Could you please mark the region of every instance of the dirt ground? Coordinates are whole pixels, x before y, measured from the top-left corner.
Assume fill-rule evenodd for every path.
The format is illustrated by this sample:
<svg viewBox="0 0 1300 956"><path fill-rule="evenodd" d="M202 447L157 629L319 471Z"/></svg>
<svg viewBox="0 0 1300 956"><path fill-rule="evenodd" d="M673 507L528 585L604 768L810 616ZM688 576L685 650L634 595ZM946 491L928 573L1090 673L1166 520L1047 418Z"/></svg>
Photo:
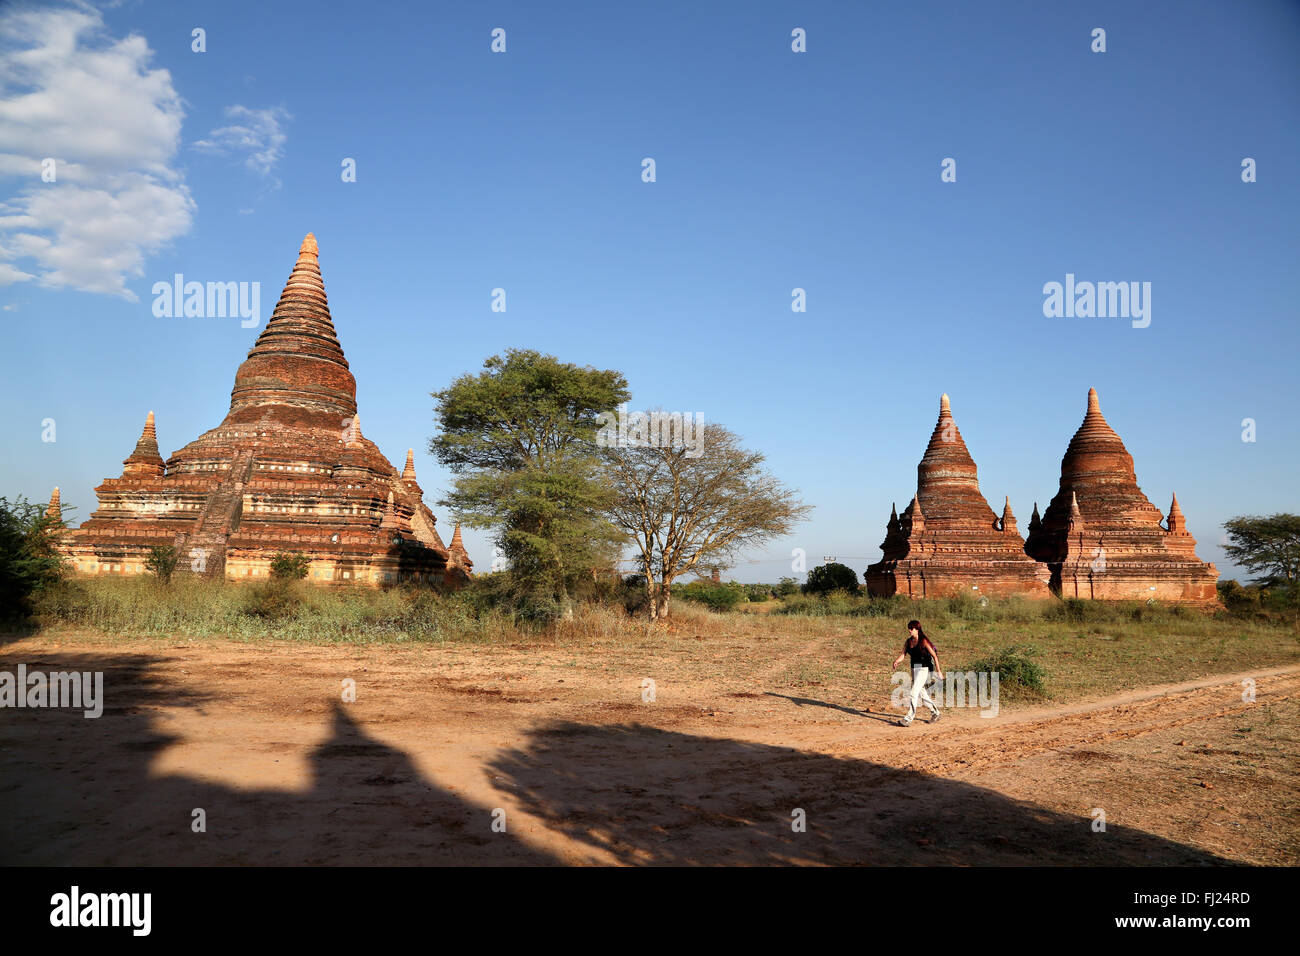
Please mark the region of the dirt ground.
<svg viewBox="0 0 1300 956"><path fill-rule="evenodd" d="M106 707L99 720L57 709L0 710L0 864L803 864L1294 865L1300 862L1300 665L1218 676L1059 706L1008 707L989 720L970 708L948 708L939 723L897 727L887 681L871 699L846 700L789 686L785 656L762 658L740 679L714 673L732 651L704 642L659 661L642 649L545 647L252 644L111 639L94 635L35 635L0 646L0 670L104 671ZM1255 702L1241 699L1246 676L1257 682ZM355 680L356 701L341 700L345 679ZM645 678L655 680L655 701L642 700ZM202 810L207 829L196 833L195 810Z"/></svg>

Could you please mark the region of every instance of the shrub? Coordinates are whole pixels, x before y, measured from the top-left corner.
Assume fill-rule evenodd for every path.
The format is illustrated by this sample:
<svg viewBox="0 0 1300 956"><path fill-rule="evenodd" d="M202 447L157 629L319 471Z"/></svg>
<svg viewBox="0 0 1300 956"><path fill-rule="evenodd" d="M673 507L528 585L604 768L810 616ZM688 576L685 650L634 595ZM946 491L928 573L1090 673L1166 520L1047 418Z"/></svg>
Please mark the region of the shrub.
<svg viewBox="0 0 1300 956"><path fill-rule="evenodd" d="M55 533L62 523L46 515L42 507L20 497L12 502L0 496L0 618L25 619L31 615L34 600L43 591L54 585L65 576L66 566L55 548Z"/></svg>
<svg viewBox="0 0 1300 956"><path fill-rule="evenodd" d="M296 552L288 553L282 552L275 555L270 561L270 576L274 579L293 581L307 578L310 562L307 556Z"/></svg>
<svg viewBox="0 0 1300 956"><path fill-rule="evenodd" d="M745 595L748 601L756 603L766 602L772 598L772 590L769 585L761 584L748 584L744 586Z"/></svg>
<svg viewBox="0 0 1300 956"><path fill-rule="evenodd" d="M796 579L792 577L782 577L775 589L776 596L780 598L785 598L800 592L800 587Z"/></svg>
<svg viewBox="0 0 1300 956"><path fill-rule="evenodd" d="M802 590L806 594L825 594L832 591L841 590L855 595L860 588L856 572L843 564L832 562L816 567L810 572Z"/></svg>
<svg viewBox="0 0 1300 956"><path fill-rule="evenodd" d="M621 585L615 596L615 600L620 603L627 613L634 616L641 616L648 613L649 597L647 589L647 580L644 574L634 574L626 576L622 581Z"/></svg>
<svg viewBox="0 0 1300 956"><path fill-rule="evenodd" d="M301 601L292 579L281 576L275 576L250 588L245 605L245 613L252 616L275 620L279 620L290 616L295 613Z"/></svg>
<svg viewBox="0 0 1300 956"><path fill-rule="evenodd" d="M1046 695L1045 680L1046 674L1042 666L1029 658L1039 653L1038 648L1032 645L1013 645L970 663L959 669L965 672L996 672L999 676L999 692L1008 691L1014 696L1024 696L1041 697Z"/></svg>
<svg viewBox="0 0 1300 956"><path fill-rule="evenodd" d="M164 584L169 583L178 563L178 552L174 546L156 546L151 548L145 563L145 568L154 575L159 582Z"/></svg>
<svg viewBox="0 0 1300 956"><path fill-rule="evenodd" d="M718 611L726 611L746 600L746 593L743 585L736 582L716 583L705 580L696 580L673 590L673 596L703 604L711 610Z"/></svg>

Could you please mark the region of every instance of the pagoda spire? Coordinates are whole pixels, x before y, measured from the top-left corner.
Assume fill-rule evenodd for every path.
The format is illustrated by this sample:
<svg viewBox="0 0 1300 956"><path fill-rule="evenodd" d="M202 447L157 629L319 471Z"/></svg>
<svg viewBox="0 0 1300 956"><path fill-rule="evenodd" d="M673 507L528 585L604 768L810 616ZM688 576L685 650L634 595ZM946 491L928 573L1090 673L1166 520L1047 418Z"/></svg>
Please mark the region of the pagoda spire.
<svg viewBox="0 0 1300 956"><path fill-rule="evenodd" d="M154 411L148 412L142 433L132 453L124 462L127 474L153 474L162 475L166 469L157 444Z"/></svg>
<svg viewBox="0 0 1300 956"><path fill-rule="evenodd" d="M394 496L393 492L390 490L388 494L387 500L383 516L380 525L381 529L390 529L399 527L399 522L396 514Z"/></svg>
<svg viewBox="0 0 1300 956"><path fill-rule="evenodd" d="M1067 529L1067 533L1082 533L1084 529L1083 517L1077 499L1077 493L1072 490L1071 497Z"/></svg>
<svg viewBox="0 0 1300 956"><path fill-rule="evenodd" d="M309 232L301 243L297 260L269 319L237 373L231 395L231 412L246 412L267 406L314 411L335 419L356 412L356 384L336 334L320 270L318 246L315 236Z"/></svg>
<svg viewBox="0 0 1300 956"><path fill-rule="evenodd" d="M350 446L360 445L362 438L361 426L359 414L354 414L346 428L346 444Z"/></svg>
<svg viewBox="0 0 1300 956"><path fill-rule="evenodd" d="M939 415L923 456L917 467L917 497L932 518L945 526L951 520L975 520L987 527L996 522L997 517L979 491L977 468L953 416L949 397L945 392L940 399Z"/></svg>
<svg viewBox="0 0 1300 956"><path fill-rule="evenodd" d="M409 483L414 483L417 481L413 456L413 449L408 449L405 465L401 476L403 480Z"/></svg>
<svg viewBox="0 0 1300 956"><path fill-rule="evenodd" d="M52 493L46 512L46 516L60 522L62 521L61 506L61 499L59 486L55 486Z"/></svg>
<svg viewBox="0 0 1300 956"><path fill-rule="evenodd" d="M921 508L918 496L915 494L905 513L909 513L909 533L919 533L925 531L925 518Z"/></svg>
<svg viewBox="0 0 1300 956"><path fill-rule="evenodd" d="M1018 534L1018 529L1016 521L1009 502L1009 496L1006 496L1005 502L1000 524L1000 530L1004 533L1014 533Z"/></svg>
<svg viewBox="0 0 1300 956"><path fill-rule="evenodd" d="M1177 500L1176 493L1172 496L1172 501L1166 523L1168 532L1173 533L1185 533L1186 527L1185 519Z"/></svg>
<svg viewBox="0 0 1300 956"><path fill-rule="evenodd" d="M1113 471L1122 478L1135 481L1132 459L1119 436L1108 423L1101 411L1098 393L1095 388L1089 388L1086 415L1072 438L1062 459L1062 476L1070 481L1077 475L1085 475L1100 471Z"/></svg>

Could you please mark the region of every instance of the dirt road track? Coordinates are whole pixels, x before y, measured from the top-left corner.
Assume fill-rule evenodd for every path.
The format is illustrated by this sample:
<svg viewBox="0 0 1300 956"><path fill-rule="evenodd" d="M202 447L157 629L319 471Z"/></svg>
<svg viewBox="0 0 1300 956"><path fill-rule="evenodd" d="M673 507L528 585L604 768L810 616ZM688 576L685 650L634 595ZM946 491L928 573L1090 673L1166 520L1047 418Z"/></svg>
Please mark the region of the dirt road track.
<svg viewBox="0 0 1300 956"><path fill-rule="evenodd" d="M0 649L0 670L21 658L31 667L105 671L109 705L99 721L57 710L0 711L0 862L115 864L1059 864L1197 865L1298 862L1300 666L1224 676L1061 707L1005 710L994 720L950 710L938 725L893 726L892 715L846 702L795 696L781 686L742 691L707 680L674 679L653 705L639 702L640 668L575 671L541 653L323 647L212 644L43 647L27 641ZM358 679L358 701L339 703L340 674ZM1243 677L1256 680L1256 702L1242 701ZM204 810L207 832L192 829L193 810ZM505 833L492 830L493 811L504 811ZM802 833L791 826L798 810L807 824ZM1105 831L1094 830L1098 810L1105 812Z"/></svg>

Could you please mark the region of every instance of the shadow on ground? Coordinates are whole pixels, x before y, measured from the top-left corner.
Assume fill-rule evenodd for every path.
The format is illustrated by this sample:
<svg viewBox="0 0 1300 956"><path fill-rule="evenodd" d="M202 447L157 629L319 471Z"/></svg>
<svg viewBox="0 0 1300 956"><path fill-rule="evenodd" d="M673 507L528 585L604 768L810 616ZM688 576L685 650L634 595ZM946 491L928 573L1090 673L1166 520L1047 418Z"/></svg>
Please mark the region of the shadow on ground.
<svg viewBox="0 0 1300 956"><path fill-rule="evenodd" d="M859 760L634 725L596 725L560 722L533 729L521 748L501 752L482 769L502 792L509 792L535 820L586 848L604 851L620 862L656 864L899 864L1196 865L1230 861L1130 828L1111 825L1105 833L1092 833L1085 794L1077 816L1055 813L967 784ZM97 721L68 710L0 710L0 864L148 865L173 864L551 864L561 862L506 833L491 833L489 813L421 775L409 755L374 739L337 703L329 713L330 735L310 753L310 785L303 791L238 789L206 780L150 772L153 757L177 739L159 729L155 716L161 708L204 707L209 699L157 679L160 656L47 654L25 662L31 670L104 672L107 705ZM191 832L192 809L207 813L207 833ZM806 812L806 833L790 827L795 807Z"/></svg>
<svg viewBox="0 0 1300 956"><path fill-rule="evenodd" d="M1104 833L1093 833L1085 794L1077 816L1059 814L970 784L858 760L753 743L688 735L646 726L598 726L558 723L533 731L527 747L503 753L490 763L493 772L504 777L527 811L578 841L599 848L628 863L683 865L706 863L742 864L1109 865L1225 865L1233 862L1132 828L1110 825ZM793 831L794 809L804 810L806 832Z"/></svg>
<svg viewBox="0 0 1300 956"><path fill-rule="evenodd" d="M463 801L422 776L406 754L368 736L339 703L332 706L330 736L310 753L311 783L306 791L245 790L181 776L155 776L148 770L154 755L177 740L155 728L150 707L201 707L206 699L157 682L150 670L162 658L140 655L102 657L46 654L39 661L26 660L29 671L104 671L106 707L101 718L88 720L78 710L0 710L0 864L76 865L307 864L367 865L474 864L549 864L559 862L504 833L492 833L490 811ZM194 834L190 825L195 807L206 811L207 832ZM16 663L0 663L0 670L15 671Z"/></svg>

